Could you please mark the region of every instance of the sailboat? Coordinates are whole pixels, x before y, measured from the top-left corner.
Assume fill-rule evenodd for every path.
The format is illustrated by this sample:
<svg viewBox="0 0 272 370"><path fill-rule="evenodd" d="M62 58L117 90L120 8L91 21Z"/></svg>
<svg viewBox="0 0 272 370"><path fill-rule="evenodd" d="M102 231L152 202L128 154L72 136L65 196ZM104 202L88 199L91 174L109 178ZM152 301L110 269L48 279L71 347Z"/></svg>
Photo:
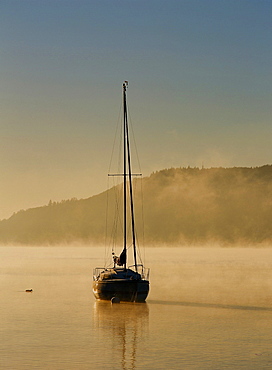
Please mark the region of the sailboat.
<svg viewBox="0 0 272 370"><path fill-rule="evenodd" d="M101 300L108 300L114 302L126 301L127 302L145 302L149 292L149 268L145 268L142 263L137 263L138 253L136 241L134 207L132 174L130 144L128 119L127 104L127 94L128 82L124 80L123 87L123 173L117 175L123 176L123 246L119 257L112 252L112 265L109 267L95 268L93 274L93 292L96 299ZM131 240L134 265L128 266L128 247L130 243L128 240L128 228L131 227Z"/></svg>

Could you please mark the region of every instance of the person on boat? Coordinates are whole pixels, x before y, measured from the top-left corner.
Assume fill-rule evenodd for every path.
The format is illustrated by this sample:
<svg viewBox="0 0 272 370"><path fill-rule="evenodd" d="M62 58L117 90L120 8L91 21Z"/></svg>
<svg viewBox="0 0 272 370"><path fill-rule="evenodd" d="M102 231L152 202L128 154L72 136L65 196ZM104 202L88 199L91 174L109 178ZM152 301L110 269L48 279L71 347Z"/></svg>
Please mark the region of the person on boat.
<svg viewBox="0 0 272 370"><path fill-rule="evenodd" d="M119 257L115 255L114 256L114 251L113 253L113 257L114 265L123 266L125 264L126 260L126 252L127 251L123 250Z"/></svg>

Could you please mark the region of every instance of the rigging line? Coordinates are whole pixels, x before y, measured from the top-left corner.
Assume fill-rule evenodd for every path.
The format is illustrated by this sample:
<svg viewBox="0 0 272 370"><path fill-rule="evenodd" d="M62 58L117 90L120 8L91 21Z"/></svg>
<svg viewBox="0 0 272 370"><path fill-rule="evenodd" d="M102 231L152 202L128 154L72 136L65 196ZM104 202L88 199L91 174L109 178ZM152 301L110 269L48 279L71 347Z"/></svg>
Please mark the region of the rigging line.
<svg viewBox="0 0 272 370"><path fill-rule="evenodd" d="M113 159L114 149L116 146L117 134L119 130L121 123L121 116L122 104L121 102L119 110L118 119L116 125L114 137L114 141L113 142L111 155L110 159L109 168L108 172L111 172L110 171L112 164Z"/></svg>
<svg viewBox="0 0 272 370"><path fill-rule="evenodd" d="M108 250L110 250L110 245L111 247L111 253L108 257L109 262L108 265L109 267L111 264L112 258L111 258L114 251L116 247L116 241L118 233L118 213L116 207L114 207L115 211L112 222L111 235L109 242ZM118 197L116 197L116 193L117 191L115 187L113 190L115 195L114 197L115 201Z"/></svg>
<svg viewBox="0 0 272 370"><path fill-rule="evenodd" d="M122 233L123 231L122 229L123 227L121 214L122 212L120 204L121 201L119 200L122 198L120 198L122 191L120 190L122 190L120 186L117 186L116 188L117 190L115 194L117 193L116 200L115 198L116 204L116 216L117 214L116 220L117 224L119 220L119 225L121 229Z"/></svg>
<svg viewBox="0 0 272 370"><path fill-rule="evenodd" d="M132 233L132 237L133 245L135 269L137 273L137 257L136 249L135 228L134 210L133 193L132 181L131 174L132 176L131 169L131 157L130 148L129 133L129 129L127 117L127 112L125 109L125 115L126 121L125 121L126 141L127 159L128 165L129 179L130 201L131 221Z"/></svg>
<svg viewBox="0 0 272 370"><path fill-rule="evenodd" d="M133 185L133 191L135 197L138 192L138 181L135 179L134 178ZM138 227L137 229L135 224L134 233L135 233L136 245L138 245L138 247L141 243L139 242L138 231ZM141 251L139 247L137 249L137 255L139 258L142 264ZM138 217L137 219L139 219Z"/></svg>
<svg viewBox="0 0 272 370"><path fill-rule="evenodd" d="M111 183L113 192L114 207L115 213L114 211L112 222L111 235L110 244L108 250L110 249L110 245L112 246L111 250L113 253L116 248L117 243L116 242L118 238L118 230L122 229L122 224L120 210L121 209L120 202L120 194L122 190L121 187L121 180L116 179L113 177L108 175L108 179L110 182L109 177L112 177ZM121 168L122 156L122 126L120 123L121 119L119 113L119 120L118 124L116 128L114 144L112 152L112 155L109 171L112 166L112 163L114 152L118 152L117 158L117 168L118 172ZM119 152L114 149L119 148ZM119 145L117 145L117 141L119 141ZM119 137L119 140L116 139Z"/></svg>
<svg viewBox="0 0 272 370"><path fill-rule="evenodd" d="M118 129L119 134L119 138L118 153L117 150L117 143L116 145L117 137L117 130L116 132L116 136L114 144L114 148L113 148L111 161L112 163L113 155L116 153L116 164L115 168L117 173L118 173L118 176L121 176L122 170L123 161L122 160L123 140L123 127L122 122L119 122L117 129ZM109 170L108 176L112 177L117 175L115 175L110 172L114 172L113 169L111 170L112 165L111 163ZM119 185L122 183L122 179L120 177L120 181L115 183L113 179L114 186L115 185Z"/></svg>
<svg viewBox="0 0 272 370"><path fill-rule="evenodd" d="M134 179L133 184L133 193L137 198L136 194L140 193L140 202L137 203L141 203L141 210L140 214L142 222L141 226L142 228L142 233L141 237L142 243L139 242L139 238L138 229L135 224L134 230L136 241L136 245L141 245L144 247L142 248L137 248L137 254L142 264L143 264L143 259L145 259L145 254L144 235L144 208L143 203L144 205L143 196L143 179L141 175L140 182L140 190L139 187L139 183L138 179ZM144 252L144 256L142 259L141 253L143 248ZM139 220L140 217L136 218Z"/></svg>
<svg viewBox="0 0 272 370"><path fill-rule="evenodd" d="M107 228L106 226L105 255L105 263L111 264L111 260L112 254L116 246L116 241L118 237L118 231L121 227L122 230L122 225L120 213L120 196L121 190L120 185L117 180L117 186L114 178L111 182L112 186L110 190L108 184L107 198L106 222ZM115 211L113 215L109 221L110 197L113 202L114 206L113 208ZM109 233L109 226L111 223L111 230ZM110 182L109 176L108 178L108 183Z"/></svg>
<svg viewBox="0 0 272 370"><path fill-rule="evenodd" d="M118 225L120 225L121 230L123 231L122 228L122 224L120 206L120 199L121 189L119 185L115 185L117 186L114 186L114 191L115 209L114 221L116 225L116 230L118 229Z"/></svg>
<svg viewBox="0 0 272 370"><path fill-rule="evenodd" d="M121 170L123 163L122 158L123 142L123 132L122 127L120 124L119 139L119 145L118 162L118 166L117 168L118 172L121 172ZM120 177L120 182L118 183L122 183L121 179Z"/></svg>
<svg viewBox="0 0 272 370"><path fill-rule="evenodd" d="M130 130L132 133L132 137L137 161L141 175L141 199L142 219L142 234L143 242L142 244L144 252L144 260L145 258L145 238L144 229L145 225L144 224L144 220L143 191L142 182L143 180L142 175L142 171L138 153L133 126L132 119L130 113L129 106L127 103L127 112L129 117L129 121L130 125L129 126L131 130ZM142 249L138 248L137 253L141 262L142 263L143 263L141 254L141 250ZM135 233L137 244L139 245L138 233L137 233L135 229ZM134 187L134 193L136 193L136 187ZM134 182L135 185L138 182Z"/></svg>
<svg viewBox="0 0 272 370"><path fill-rule="evenodd" d="M106 228L105 236L105 240L104 257L104 261L105 265L110 263L107 261L111 261L111 257L109 240L113 240L114 226L113 224L110 232L109 228L110 229L109 217L110 201L110 197L114 199L115 199L114 195L116 191L115 187L113 186L111 190L110 187L110 183L109 176L107 179L106 206L105 225L105 230Z"/></svg>
<svg viewBox="0 0 272 370"><path fill-rule="evenodd" d="M109 257L107 254L109 254L109 249L108 247L106 248L108 237L108 231L109 227L108 223L109 213L109 193L110 187L109 178L108 176L107 183L107 187L106 206L106 215L105 226L106 230L105 235L105 254L104 258L105 264ZM119 130L118 129L121 125L121 117L122 103L120 103L119 112L117 122L115 126L115 131L113 143L112 148L109 165L109 169L108 172L110 172L110 169L112 165L114 150L116 146L117 136ZM111 232L111 237L112 239L112 234L113 230ZM119 157L120 159L120 155L119 153Z"/></svg>
<svg viewBox="0 0 272 370"><path fill-rule="evenodd" d="M134 131L131 117L129 109L129 107L127 107L129 117L129 121L130 125L129 126L132 133L132 137L135 151L136 156L138 165L140 172L142 172L141 167L140 161L139 158L138 151L136 143ZM142 260L141 251L139 247L137 250L137 255L138 255L141 262L142 264ZM135 235L137 244L139 245L139 241L138 234L135 227ZM136 187L137 181L135 181L133 182L134 186L134 195L136 192ZM142 173L141 174L141 184L142 182ZM142 210L143 208L143 201L142 203ZM142 211L142 216L143 216L143 212ZM143 221L143 217L142 218ZM141 194L142 196L142 193Z"/></svg>
<svg viewBox="0 0 272 370"><path fill-rule="evenodd" d="M107 248L106 248L108 236L108 218L109 200L109 177L107 180L106 203L106 207L105 224L105 238L104 242L105 246L104 251L104 261L105 265L108 258L107 253Z"/></svg>
<svg viewBox="0 0 272 370"><path fill-rule="evenodd" d="M128 117L129 115L130 128L132 133L132 137L135 151L137 160L137 163L139 167L140 172L142 173L141 166L139 158L138 151L136 143L135 135L134 133L133 124L129 109L129 107L127 104Z"/></svg>
<svg viewBox="0 0 272 370"><path fill-rule="evenodd" d="M120 204L120 195L122 188L121 190L120 184L116 183L113 178L112 184L113 186L110 191L111 191L112 197L112 206L114 211L111 217L111 229L110 238L108 242L109 244L107 249L108 253L111 248L111 255L107 257L111 260L112 253L116 247L116 242L118 238L118 230L122 229L121 213L120 209L122 208ZM109 208L108 210L108 221L109 219Z"/></svg>
<svg viewBox="0 0 272 370"><path fill-rule="evenodd" d="M145 259L145 254L146 250L145 245L145 227L144 210L144 200L143 183L143 178L141 178L140 184L141 188L141 192L140 190L141 196L141 204L142 222L142 233L143 243L142 243L144 254L144 261Z"/></svg>

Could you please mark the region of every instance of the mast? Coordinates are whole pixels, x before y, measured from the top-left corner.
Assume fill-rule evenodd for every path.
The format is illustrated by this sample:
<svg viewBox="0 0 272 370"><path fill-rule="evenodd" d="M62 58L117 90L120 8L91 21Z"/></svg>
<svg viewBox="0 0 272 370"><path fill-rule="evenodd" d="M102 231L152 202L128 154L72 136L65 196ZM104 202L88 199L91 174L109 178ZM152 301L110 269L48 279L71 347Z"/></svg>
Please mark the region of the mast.
<svg viewBox="0 0 272 370"><path fill-rule="evenodd" d="M124 212L123 217L124 237L124 246L123 251L125 259L125 270L127 267L127 252L126 254L127 247L126 243L127 235L127 223L126 210L127 206L126 205L127 201L126 186L126 161L127 163L126 154L126 147L127 127L127 115L126 94L126 90L128 83L124 81L123 86L123 112L124 118L123 116L124 124L124 134L123 132L124 137L123 160L123 185L124 189L123 210Z"/></svg>
<svg viewBox="0 0 272 370"><path fill-rule="evenodd" d="M133 248L134 262L136 273L137 271L137 259L136 246L135 229L134 210L133 195L132 182L131 161L130 150L129 133L127 113L126 91L128 84L127 80L123 84L124 109L124 250L126 254L127 221L126 213L127 198L126 200L127 194L126 188L127 164L128 164L129 191L130 201L131 224L132 230L132 238ZM125 269L126 267L127 260L125 263Z"/></svg>
<svg viewBox="0 0 272 370"><path fill-rule="evenodd" d="M124 265L124 269L127 270L127 201L127 195L129 195L130 201L129 206L130 204L131 228L132 236L133 252L134 262L136 273L138 269L137 264L136 238L135 235L135 225L134 210L133 195L132 176L140 176L143 174L132 174L131 169L131 157L130 150L129 131L129 127L127 113L127 104L126 93L128 85L128 81L124 81L123 86L123 148L123 174L108 174L108 176L123 176L123 248L122 252L119 257L115 256L113 251L114 268L116 264L120 266ZM127 192L127 175L129 180L128 184L129 186L129 194Z"/></svg>
<svg viewBox="0 0 272 370"><path fill-rule="evenodd" d="M135 269L137 273L137 261L136 246L135 229L134 210L133 196L132 181L131 165L130 148L129 138L128 123L127 124L127 146L128 174L129 180L130 200L131 219L132 235L133 249L134 259Z"/></svg>

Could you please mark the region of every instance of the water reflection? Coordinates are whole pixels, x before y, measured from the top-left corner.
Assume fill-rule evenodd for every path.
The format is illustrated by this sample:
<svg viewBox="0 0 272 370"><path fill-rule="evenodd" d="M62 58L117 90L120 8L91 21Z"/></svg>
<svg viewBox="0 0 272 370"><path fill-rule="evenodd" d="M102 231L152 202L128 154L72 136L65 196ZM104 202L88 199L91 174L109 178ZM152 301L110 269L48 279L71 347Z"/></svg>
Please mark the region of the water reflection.
<svg viewBox="0 0 272 370"><path fill-rule="evenodd" d="M128 303L112 304L108 302L101 302L97 301L94 306L94 324L96 328L99 342L103 344L105 351L103 351L102 356L110 357L110 362L114 365L124 370L132 369L136 369L137 353L138 350L145 340L148 331L149 315L149 309L147 303Z"/></svg>
<svg viewBox="0 0 272 370"><path fill-rule="evenodd" d="M270 307L252 306L223 304L215 303L210 303L190 302L169 301L155 300L149 300L149 304L153 304L181 306L196 307L213 308L217 308L237 310L243 310L264 311L272 311L272 308Z"/></svg>

